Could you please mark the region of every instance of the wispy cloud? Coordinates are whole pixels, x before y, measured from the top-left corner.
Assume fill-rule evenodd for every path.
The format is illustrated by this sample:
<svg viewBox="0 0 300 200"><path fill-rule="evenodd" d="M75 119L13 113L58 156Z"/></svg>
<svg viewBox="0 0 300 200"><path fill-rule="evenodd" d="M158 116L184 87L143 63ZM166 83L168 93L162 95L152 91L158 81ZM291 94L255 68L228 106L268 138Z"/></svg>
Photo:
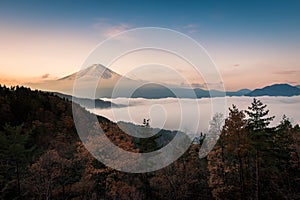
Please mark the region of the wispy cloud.
<svg viewBox="0 0 300 200"><path fill-rule="evenodd" d="M182 87L196 88L207 89L207 85L204 83L185 83L183 82L179 85Z"/></svg>
<svg viewBox="0 0 300 200"><path fill-rule="evenodd" d="M193 83L190 85L194 88L199 88L206 89L206 84L194 83Z"/></svg>
<svg viewBox="0 0 300 200"><path fill-rule="evenodd" d="M51 76L49 75L51 74L47 73L41 76L43 77L40 78L45 79L46 79Z"/></svg>
<svg viewBox="0 0 300 200"><path fill-rule="evenodd" d="M198 25L196 24L190 23L192 24L188 24L183 27L187 32L193 34L193 33L197 33L198 31Z"/></svg>
<svg viewBox="0 0 300 200"><path fill-rule="evenodd" d="M187 28L197 28L199 26L196 24L188 24L184 27Z"/></svg>
<svg viewBox="0 0 300 200"><path fill-rule="evenodd" d="M58 78L53 76L48 73L41 76L29 77L22 77L16 78L11 76L5 77L0 77L0 84L3 84L8 86L17 85L27 85L27 83L40 83L49 81L54 80L55 80Z"/></svg>
<svg viewBox="0 0 300 200"><path fill-rule="evenodd" d="M25 84L38 83L46 83L50 81L56 80L59 78L55 76L50 75L52 74L47 73L41 76L31 77L25 78L21 81L24 81L21 83Z"/></svg>
<svg viewBox="0 0 300 200"><path fill-rule="evenodd" d="M272 73L274 74L285 75L300 74L300 71L298 70L282 70L280 71L276 71Z"/></svg>
<svg viewBox="0 0 300 200"><path fill-rule="evenodd" d="M117 34L127 30L133 27L133 26L127 23L116 23L109 19L103 18L99 18L101 19L97 19L95 23L93 24L93 28L100 32L104 37L111 37L116 35Z"/></svg>
<svg viewBox="0 0 300 200"><path fill-rule="evenodd" d="M225 83L222 82L218 82L220 83L192 83L190 84L182 83L179 85L183 87L187 87L198 88L208 90L208 88L212 90L221 90L223 89L222 85Z"/></svg>

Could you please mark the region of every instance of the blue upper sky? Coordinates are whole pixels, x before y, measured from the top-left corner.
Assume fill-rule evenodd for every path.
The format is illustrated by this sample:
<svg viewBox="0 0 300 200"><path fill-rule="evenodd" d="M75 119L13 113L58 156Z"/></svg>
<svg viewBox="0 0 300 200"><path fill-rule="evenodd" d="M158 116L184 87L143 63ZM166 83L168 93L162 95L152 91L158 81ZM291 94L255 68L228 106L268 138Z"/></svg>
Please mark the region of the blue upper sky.
<svg viewBox="0 0 300 200"><path fill-rule="evenodd" d="M168 1L115 1L111 0L93 1L76 0L72 1L47 1L27 0L29 1L2 0L0 3L0 14L2 21L26 23L34 25L65 26L75 26L82 27L91 23L98 18L104 18L119 22L121 21L133 24L137 26L161 26L171 28L180 28L187 24L198 24L200 29L208 28L211 32L220 31L236 35L249 32L255 35L261 33L274 35L274 32L288 36L299 35L300 29L300 11L300 1L295 0L267 1Z"/></svg>
<svg viewBox="0 0 300 200"><path fill-rule="evenodd" d="M267 68L266 73L286 75L282 80L275 75L269 82L284 82L299 83L296 77L286 76L294 72L299 75L299 66L298 55L300 55L300 1L295 0L269 1L179 1L115 1L111 0L91 1L78 0L70 1L41 1L29 0L25 1L3 0L0 3L0 42L17 41L10 53L14 53L15 49L23 49L16 46L25 41L21 37L32 37L32 44L40 45L36 39L47 32L58 40L57 44L63 41L72 42L67 36L74 36L73 40L82 44L82 52L77 52L81 59L85 57L89 50L111 33L137 27L151 26L171 28L185 33L194 38L206 47L219 66L225 77L233 76L229 68L235 66L245 67L245 74L251 69L257 70L261 68ZM57 76L67 73L70 69L75 71L74 65L80 60L75 62L62 62L58 64L72 66L60 72L55 72L50 69L41 67L37 70L35 75L48 72ZM1 62L0 73L7 75L12 75L2 66L9 61ZM18 72L21 66L16 64L10 68ZM25 60L24 63L34 63ZM65 44L66 48L73 48ZM12 36L12 32L17 35Z"/></svg>

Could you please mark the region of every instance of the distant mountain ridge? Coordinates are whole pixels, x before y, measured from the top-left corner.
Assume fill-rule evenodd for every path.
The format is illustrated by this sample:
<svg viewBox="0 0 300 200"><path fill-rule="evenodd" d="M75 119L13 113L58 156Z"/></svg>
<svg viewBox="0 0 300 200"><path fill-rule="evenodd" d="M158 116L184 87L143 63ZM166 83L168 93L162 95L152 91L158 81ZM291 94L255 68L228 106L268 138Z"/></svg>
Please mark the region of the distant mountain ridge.
<svg viewBox="0 0 300 200"><path fill-rule="evenodd" d="M226 96L242 96L247 94L251 92L251 90L247 89L240 89L242 90L234 91L228 91L226 92Z"/></svg>
<svg viewBox="0 0 300 200"><path fill-rule="evenodd" d="M254 97L259 96L295 96L300 95L300 90L298 87L289 85L290 84L273 84L275 85L267 86L265 87L260 89L256 89L245 95L248 96Z"/></svg>
<svg viewBox="0 0 300 200"><path fill-rule="evenodd" d="M300 90L298 87L287 84L276 84L264 87L260 89L256 89L252 91L248 89L243 89L236 91L232 91L224 92L216 90L204 90L200 88L190 89L177 88L169 89L164 87L156 88L140 88L136 90L136 92L131 96L134 98L140 97L141 98L164 98L171 97L176 98L174 97L181 98L207 98L211 97L234 96L249 96L253 97L260 96L287 96L287 97L300 95Z"/></svg>
<svg viewBox="0 0 300 200"><path fill-rule="evenodd" d="M51 94L53 94L56 95L61 98L68 99L66 100L72 101L75 103L77 103L82 106L86 108L94 108L92 107L104 109L106 108L117 107L122 107L122 105L120 105L113 103L109 101L105 101L100 99L95 99L83 98L73 97L70 95L63 94L61 93L55 92Z"/></svg>
<svg viewBox="0 0 300 200"><path fill-rule="evenodd" d="M207 98L212 97L235 96L249 96L253 97L258 96L291 96L300 95L300 85L294 86L287 84L276 84L255 90L243 89L236 91L228 91L224 92L216 90L207 90L200 88L191 88L172 85L163 86L159 84L155 84L140 80L134 80L121 75L111 70L100 64L96 64L59 79L40 83L34 83L28 86L42 90L53 91L68 94L73 94L73 87L76 80L80 83L77 88L80 92L78 97L87 99L100 98L116 98L120 97L129 98L142 98L155 99L172 97L175 98ZM95 93L91 95L89 90L100 77L102 77L97 86ZM131 88L136 88L132 94L131 92ZM118 86L116 91L115 88L116 84Z"/></svg>

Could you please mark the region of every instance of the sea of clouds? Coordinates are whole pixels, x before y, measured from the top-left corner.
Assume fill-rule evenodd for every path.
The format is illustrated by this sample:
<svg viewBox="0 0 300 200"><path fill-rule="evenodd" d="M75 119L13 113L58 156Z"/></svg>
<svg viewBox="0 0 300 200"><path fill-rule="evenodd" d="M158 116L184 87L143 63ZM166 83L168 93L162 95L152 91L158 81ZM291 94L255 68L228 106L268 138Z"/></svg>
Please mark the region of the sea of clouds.
<svg viewBox="0 0 300 200"><path fill-rule="evenodd" d="M215 112L221 112L225 114L225 118L228 114L228 108L233 104L237 106L240 110L246 110L253 100L253 97L226 97L226 104L223 104L223 98L185 99L168 98L158 99L128 98L103 99L117 104L128 105L120 108L100 109L90 110L91 112L105 117L115 122L121 121L130 122L137 124L142 124L144 119L150 119L150 126L157 128L161 128L171 130L180 130L190 134L198 134L201 132L206 133L209 128L209 123ZM284 113L295 124L300 124L300 114L299 110L300 106L300 96L295 96L293 97L259 97L257 98L267 105L267 109L271 110L268 115L276 117L270 126L276 126L281 120ZM218 109L212 110L213 106Z"/></svg>

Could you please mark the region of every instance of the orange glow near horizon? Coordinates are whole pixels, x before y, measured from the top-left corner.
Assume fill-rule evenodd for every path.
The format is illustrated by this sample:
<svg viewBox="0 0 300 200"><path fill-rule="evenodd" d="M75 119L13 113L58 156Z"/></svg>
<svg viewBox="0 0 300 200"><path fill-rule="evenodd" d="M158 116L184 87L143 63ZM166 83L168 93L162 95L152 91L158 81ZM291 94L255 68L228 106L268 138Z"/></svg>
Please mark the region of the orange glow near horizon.
<svg viewBox="0 0 300 200"><path fill-rule="evenodd" d="M0 48L0 84L11 85L15 85L30 82L43 81L42 76L49 74L49 78L63 77L73 73L79 70L81 65L90 53L105 37L101 36L92 39L81 33L65 32L27 30L8 27L6 29L2 29L0 33L0 42L3 48ZM236 90L244 88L254 89L275 83L288 83L294 85L300 84L299 80L300 72L298 67L300 63L297 56L297 51L282 55L282 51L265 50L259 47L255 52L255 44L244 50L240 47L236 49L232 49L226 50L226 44L211 43L210 45L206 45L208 51L218 67L224 81L225 88L228 90ZM127 60L125 65L130 66ZM121 73L127 70L120 70Z"/></svg>

